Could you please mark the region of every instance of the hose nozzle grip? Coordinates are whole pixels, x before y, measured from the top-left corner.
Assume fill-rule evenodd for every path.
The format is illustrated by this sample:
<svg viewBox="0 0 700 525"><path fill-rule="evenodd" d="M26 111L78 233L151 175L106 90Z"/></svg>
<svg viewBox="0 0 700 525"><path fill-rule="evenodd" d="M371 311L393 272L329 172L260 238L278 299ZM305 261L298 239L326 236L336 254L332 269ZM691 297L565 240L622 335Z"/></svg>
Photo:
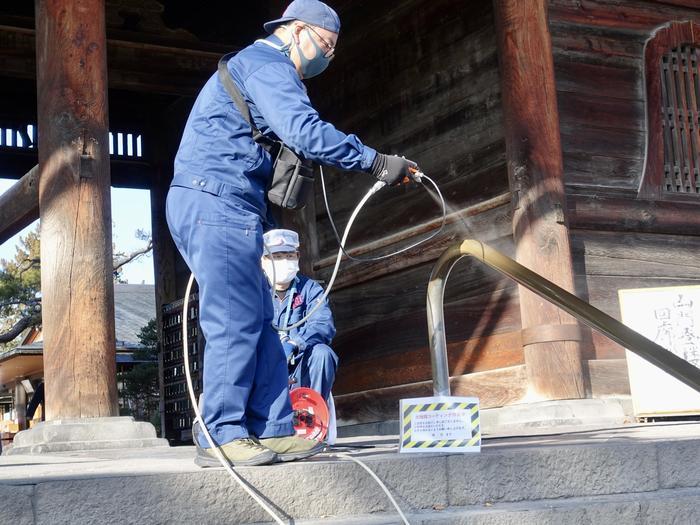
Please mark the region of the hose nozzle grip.
<svg viewBox="0 0 700 525"><path fill-rule="evenodd" d="M422 179L424 175L423 172L416 168L409 168L409 172L411 173L411 179L416 182L418 183L422 183ZM408 181L409 180L404 181L407 183Z"/></svg>

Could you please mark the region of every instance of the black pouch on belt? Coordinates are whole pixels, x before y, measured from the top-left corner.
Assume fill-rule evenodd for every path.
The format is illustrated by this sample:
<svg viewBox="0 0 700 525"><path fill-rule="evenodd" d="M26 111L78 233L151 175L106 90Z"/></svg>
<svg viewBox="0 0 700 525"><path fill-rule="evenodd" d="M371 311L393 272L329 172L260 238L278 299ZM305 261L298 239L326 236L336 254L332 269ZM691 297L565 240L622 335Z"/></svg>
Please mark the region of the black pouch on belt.
<svg viewBox="0 0 700 525"><path fill-rule="evenodd" d="M251 117L249 108L242 95L228 71L227 63L236 53L230 53L220 59L218 65L218 75L224 87L242 115L251 127L253 140L269 152L273 160L273 175L267 191L268 198L271 203L284 208L297 210L304 207L307 199L313 192L314 173L312 162L301 158L297 155L281 141L272 139L262 134L255 125Z"/></svg>

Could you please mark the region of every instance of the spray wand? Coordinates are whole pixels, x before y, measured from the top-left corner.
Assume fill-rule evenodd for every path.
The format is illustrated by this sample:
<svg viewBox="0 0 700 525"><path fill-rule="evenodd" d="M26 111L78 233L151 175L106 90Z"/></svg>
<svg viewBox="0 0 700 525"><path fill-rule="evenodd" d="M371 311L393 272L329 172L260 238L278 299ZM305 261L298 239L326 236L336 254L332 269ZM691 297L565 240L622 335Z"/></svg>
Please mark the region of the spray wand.
<svg viewBox="0 0 700 525"><path fill-rule="evenodd" d="M390 258L408 251L431 240L441 233L445 225L446 219L446 203L438 186L433 180L418 169L409 168L412 177L406 177L402 180L402 184L408 184L413 181L423 186L423 178L430 182L438 196L442 209L442 220L439 228L427 237L394 252L380 256L359 258L349 254L345 247L346 242L355 219L368 200L387 185L385 181L376 181L358 204L351 215L345 228L342 238L340 238L336 225L333 219L328 200L323 169L320 165L321 184L327 214L339 247L333 271L327 287L323 295L317 299L316 305L301 319L292 325L278 326L273 323L273 328L279 332L287 332L304 324L324 303L334 285L339 269L342 256L345 255L348 259L360 262L372 262ZM272 282L276 281L275 267L274 260L272 260ZM274 297L274 285L272 291ZM269 252L267 245L265 249Z"/></svg>

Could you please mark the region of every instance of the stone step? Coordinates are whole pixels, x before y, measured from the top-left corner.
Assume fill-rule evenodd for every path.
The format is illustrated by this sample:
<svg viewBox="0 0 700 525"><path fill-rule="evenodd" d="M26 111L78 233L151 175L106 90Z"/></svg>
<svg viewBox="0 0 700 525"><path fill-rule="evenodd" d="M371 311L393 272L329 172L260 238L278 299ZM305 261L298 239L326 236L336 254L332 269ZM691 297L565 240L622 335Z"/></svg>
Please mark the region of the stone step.
<svg viewBox="0 0 700 525"><path fill-rule="evenodd" d="M585 524L606 525L656 525L660 523L691 524L700 523L700 488L663 490L643 493L532 501L515 503L492 504L488 506L453 507L446 509L406 513L407 520L413 525L575 525ZM381 514L357 516L349 518L334 518L295 521L295 525L404 525L398 515Z"/></svg>
<svg viewBox="0 0 700 525"><path fill-rule="evenodd" d="M700 519L682 520L683 516L698 516L700 497L700 425L682 425L517 438L487 440L481 453L461 455L397 455L393 439L377 442L377 449L353 449L352 455L363 460L386 484L404 511L413 515L412 523L566 523L599 523L599 512L620 523L653 523L651 515L666 523L664 508L678 508L671 523L700 523ZM0 459L0 501L12 503L0 506L0 523L54 524L107 523L262 523L269 518L222 469L199 469L192 464L192 447L132 451L108 451L47 456L15 456ZM357 523L398 523L397 514L385 495L364 470L352 462L327 453L307 461L269 466L240 468L239 472L293 523L315 523Z"/></svg>

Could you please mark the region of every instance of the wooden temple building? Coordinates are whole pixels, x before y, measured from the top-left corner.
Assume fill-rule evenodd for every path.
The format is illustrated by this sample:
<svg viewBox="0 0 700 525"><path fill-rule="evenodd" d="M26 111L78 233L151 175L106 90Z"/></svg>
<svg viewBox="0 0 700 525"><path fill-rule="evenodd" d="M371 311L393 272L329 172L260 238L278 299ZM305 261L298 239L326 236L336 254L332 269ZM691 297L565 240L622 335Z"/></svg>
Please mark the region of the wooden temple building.
<svg viewBox="0 0 700 525"><path fill-rule="evenodd" d="M335 59L326 74L307 82L310 95L322 117L380 151L406 155L437 181L450 205L447 228L431 243L392 259L373 263L344 262L331 299L338 331L333 347L341 358L334 393L340 422L357 423L396 419L399 399L431 393L425 302L427 281L433 264L444 249L463 237L482 240L618 318L618 289L700 283L700 0L328 0L344 23ZM42 278L47 418L114 416L116 411L109 185L151 190L157 307L181 299L189 273L170 239L164 216L164 205L181 131L194 98L224 53L246 45L262 34L262 22L278 17L287 1L189 3L166 0L38 0L4 3L0 9L0 176L20 180L0 201L0 243L39 216L42 221ZM460 263L452 273L445 300L450 369L454 394L478 396L484 408L550 400L594 398L630 394L624 350L496 273L472 261ZM378 193L359 217L349 242L354 254L387 253L429 234L440 224L439 208L423 190L403 187ZM300 213L285 215L285 224L302 233L303 270L321 281L329 278L337 247L317 184L315 201ZM342 226L372 181L367 175L329 172L326 177L334 219Z"/></svg>

